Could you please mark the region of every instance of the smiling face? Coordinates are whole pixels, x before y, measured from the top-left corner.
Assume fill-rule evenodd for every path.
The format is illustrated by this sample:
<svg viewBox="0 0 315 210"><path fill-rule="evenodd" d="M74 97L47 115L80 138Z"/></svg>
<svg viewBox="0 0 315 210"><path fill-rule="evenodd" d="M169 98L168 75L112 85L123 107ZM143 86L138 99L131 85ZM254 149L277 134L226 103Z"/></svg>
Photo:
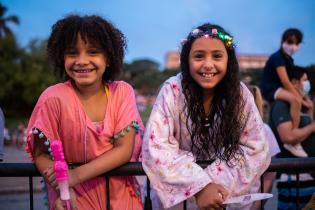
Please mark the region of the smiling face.
<svg viewBox="0 0 315 210"><path fill-rule="evenodd" d="M201 37L201 38L196 39L192 45L189 55L189 70L192 77L199 86L203 88L204 95L209 94L213 95L215 88L224 77L227 71L228 55L224 45L222 41L218 39L212 38Z"/></svg>
<svg viewBox="0 0 315 210"><path fill-rule="evenodd" d="M75 45L67 49L64 56L65 69L67 74L75 83L78 88L88 86L97 86L102 84L102 77L105 71L107 64L107 59L104 52L100 47L93 45L89 42L84 40L81 37L79 33Z"/></svg>

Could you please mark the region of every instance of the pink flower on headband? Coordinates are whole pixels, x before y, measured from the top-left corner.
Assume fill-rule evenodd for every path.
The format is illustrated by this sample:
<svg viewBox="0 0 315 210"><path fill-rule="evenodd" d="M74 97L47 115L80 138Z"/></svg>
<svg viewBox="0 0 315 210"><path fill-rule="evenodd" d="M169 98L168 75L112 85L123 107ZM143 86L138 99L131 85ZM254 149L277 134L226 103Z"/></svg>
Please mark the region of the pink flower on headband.
<svg viewBox="0 0 315 210"><path fill-rule="evenodd" d="M213 28L215 29L212 29L211 33L214 35L216 35L218 33L217 29Z"/></svg>

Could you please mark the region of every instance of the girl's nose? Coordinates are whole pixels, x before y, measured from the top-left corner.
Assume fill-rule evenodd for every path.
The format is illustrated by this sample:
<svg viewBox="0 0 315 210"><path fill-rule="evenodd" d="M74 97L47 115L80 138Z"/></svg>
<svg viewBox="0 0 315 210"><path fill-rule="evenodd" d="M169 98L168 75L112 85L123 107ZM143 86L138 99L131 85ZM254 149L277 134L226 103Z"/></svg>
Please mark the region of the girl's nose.
<svg viewBox="0 0 315 210"><path fill-rule="evenodd" d="M80 65L85 65L89 63L87 62L89 62L87 57L84 53L80 53L82 54L79 54L76 60L75 64Z"/></svg>
<svg viewBox="0 0 315 210"><path fill-rule="evenodd" d="M214 66L214 65L211 59L206 59L205 64L204 62L204 67L205 69L209 69L209 70L213 68Z"/></svg>

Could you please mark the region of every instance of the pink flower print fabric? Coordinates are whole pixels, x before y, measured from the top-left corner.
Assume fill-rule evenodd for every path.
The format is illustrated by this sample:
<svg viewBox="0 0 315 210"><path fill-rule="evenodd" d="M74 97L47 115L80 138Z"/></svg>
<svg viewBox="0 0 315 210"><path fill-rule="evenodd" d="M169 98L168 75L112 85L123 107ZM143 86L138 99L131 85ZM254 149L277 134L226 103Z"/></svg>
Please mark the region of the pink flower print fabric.
<svg viewBox="0 0 315 210"><path fill-rule="evenodd" d="M143 167L149 178L153 187L162 203L165 208L173 206L191 197L205 187L208 183L214 183L221 184L229 191L231 196L241 195L247 193L252 185L266 169L270 162L270 157L268 151L268 144L265 137L263 123L256 107L252 96L246 86L241 84L242 93L245 104L243 113L248 120L242 136L240 142L241 147L244 152L244 157L239 161L232 159L233 167L229 166L223 161L216 160L205 169L196 164L194 156L190 150L191 146L191 140L186 125L186 120L183 116L184 100L181 84L181 73L165 82L159 93L147 124L142 147Z"/></svg>

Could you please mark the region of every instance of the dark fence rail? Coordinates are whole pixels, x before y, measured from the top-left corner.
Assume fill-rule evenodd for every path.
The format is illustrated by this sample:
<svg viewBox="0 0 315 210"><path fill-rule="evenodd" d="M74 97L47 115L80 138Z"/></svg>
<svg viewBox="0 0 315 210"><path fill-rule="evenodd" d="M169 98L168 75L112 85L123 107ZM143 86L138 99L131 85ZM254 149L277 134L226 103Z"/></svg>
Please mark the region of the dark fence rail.
<svg viewBox="0 0 315 210"><path fill-rule="evenodd" d="M34 164L30 163L1 163L0 166L0 177L26 177L33 176L31 177L41 176ZM122 176L141 175L145 175L145 173L140 162L135 162L131 163L128 163L105 174L103 175L108 176Z"/></svg>
<svg viewBox="0 0 315 210"><path fill-rule="evenodd" d="M274 172L282 172L296 174L307 172L315 171L315 157L310 157L306 158L277 158L273 159L267 171ZM29 186L30 208L31 210L34 209L33 202L33 177L41 176L34 164L30 163L0 163L0 177L29 177ZM104 174L106 178L106 184L108 184L109 177L114 176L124 176L137 175L144 176L146 175L144 171L140 162L135 162L133 163L128 163L116 169ZM196 162L203 168L207 167L211 162L209 161ZM145 206L150 205L147 201L151 196L146 196ZM150 185L147 185L147 194L150 195ZM297 194L297 207L299 202L298 193ZM109 209L109 202L106 203L107 209ZM186 202L184 202L184 209L186 209ZM107 193L107 197L109 197L109 191ZM151 207L147 208L144 209L151 209ZM109 188L107 186L107 191Z"/></svg>
<svg viewBox="0 0 315 210"><path fill-rule="evenodd" d="M306 158L274 158L271 163L267 171L271 171L291 173L300 173L312 171L315 171L315 157L310 157ZM0 163L0 177L18 177L41 176L37 170L34 164L30 163ZM120 176L141 175L145 175L145 173L140 162L135 162L133 163L128 163L105 174L105 176ZM200 162L196 162L204 169L210 163L205 161Z"/></svg>

